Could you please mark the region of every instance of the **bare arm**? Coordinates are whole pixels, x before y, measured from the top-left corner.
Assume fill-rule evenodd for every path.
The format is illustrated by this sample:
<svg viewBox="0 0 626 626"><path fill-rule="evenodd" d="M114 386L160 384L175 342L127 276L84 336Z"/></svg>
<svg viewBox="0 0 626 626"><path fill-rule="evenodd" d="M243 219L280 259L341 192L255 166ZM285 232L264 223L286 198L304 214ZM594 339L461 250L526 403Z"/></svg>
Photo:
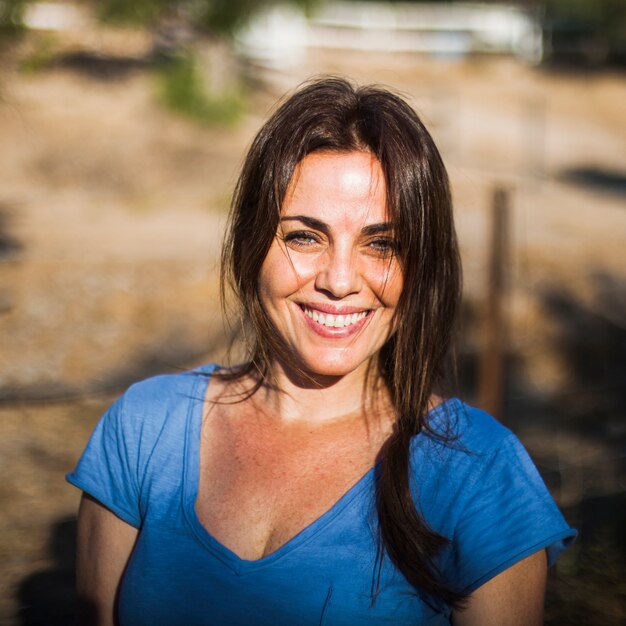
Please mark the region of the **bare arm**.
<svg viewBox="0 0 626 626"><path fill-rule="evenodd" d="M540 550L507 569L476 590L470 597L466 608L453 614L453 626L541 626L543 622L543 613L547 568L547 560L545 550Z"/></svg>
<svg viewBox="0 0 626 626"><path fill-rule="evenodd" d="M82 626L111 626L116 623L115 612L115 601L120 581L137 536L137 529L123 521L101 504L87 494L83 494L78 514L76 573L77 577L78 623Z"/></svg>

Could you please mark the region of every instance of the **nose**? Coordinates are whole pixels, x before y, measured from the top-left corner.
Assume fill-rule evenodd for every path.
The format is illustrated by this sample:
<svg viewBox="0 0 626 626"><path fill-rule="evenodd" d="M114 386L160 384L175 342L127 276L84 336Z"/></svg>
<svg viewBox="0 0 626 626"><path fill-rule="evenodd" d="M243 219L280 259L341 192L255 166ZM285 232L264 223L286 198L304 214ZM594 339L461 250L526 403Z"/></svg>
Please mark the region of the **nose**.
<svg viewBox="0 0 626 626"><path fill-rule="evenodd" d="M358 268L358 263L354 257L352 249L348 247L333 247L326 252L323 259L319 259L322 263L316 276L315 285L317 289L325 292L335 298L343 298L350 294L359 292L362 284L362 278Z"/></svg>

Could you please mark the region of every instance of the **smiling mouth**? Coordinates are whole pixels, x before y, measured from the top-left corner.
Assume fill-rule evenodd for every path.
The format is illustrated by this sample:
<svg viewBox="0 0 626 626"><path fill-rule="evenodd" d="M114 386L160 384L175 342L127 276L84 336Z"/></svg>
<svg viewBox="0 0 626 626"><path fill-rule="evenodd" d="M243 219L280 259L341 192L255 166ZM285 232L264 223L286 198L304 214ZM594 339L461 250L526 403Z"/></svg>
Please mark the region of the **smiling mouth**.
<svg viewBox="0 0 626 626"><path fill-rule="evenodd" d="M370 309L355 313L343 315L337 314L323 313L314 309L307 308L306 306L300 305L305 315L320 325L330 328L343 328L352 326L359 323L362 320L372 311Z"/></svg>

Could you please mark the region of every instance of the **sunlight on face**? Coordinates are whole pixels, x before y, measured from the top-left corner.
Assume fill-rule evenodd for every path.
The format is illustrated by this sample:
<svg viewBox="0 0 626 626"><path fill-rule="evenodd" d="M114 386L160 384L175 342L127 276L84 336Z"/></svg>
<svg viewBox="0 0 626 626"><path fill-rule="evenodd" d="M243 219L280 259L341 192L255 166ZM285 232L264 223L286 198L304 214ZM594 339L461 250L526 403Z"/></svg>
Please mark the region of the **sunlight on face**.
<svg viewBox="0 0 626 626"><path fill-rule="evenodd" d="M282 209L279 229L261 269L259 283L262 303L275 328L311 375L338 376L352 375L362 376L369 361L380 349L391 334L393 316L403 285L402 275L397 257L392 224L388 221L384 172L378 160L368 152L319 152L306 156L296 169Z"/></svg>

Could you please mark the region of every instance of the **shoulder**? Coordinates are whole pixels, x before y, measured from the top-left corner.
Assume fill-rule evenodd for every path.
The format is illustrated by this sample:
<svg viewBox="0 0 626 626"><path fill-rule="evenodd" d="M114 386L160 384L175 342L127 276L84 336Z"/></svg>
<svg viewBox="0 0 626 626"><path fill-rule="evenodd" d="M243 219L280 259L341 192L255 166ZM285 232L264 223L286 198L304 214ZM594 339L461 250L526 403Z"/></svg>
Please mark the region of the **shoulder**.
<svg viewBox="0 0 626 626"><path fill-rule="evenodd" d="M89 494L131 525L139 527L146 511L145 487L154 476L166 476L167 462L175 469L183 452L171 453L184 450L183 441L192 415L199 415L191 410L202 405L211 368L201 368L194 371L153 377L132 385L101 417L74 472L67 476L68 481Z"/></svg>
<svg viewBox="0 0 626 626"><path fill-rule="evenodd" d="M430 429L434 432L417 438L412 457L415 490L414 496L431 528L453 541L442 558L442 569L456 587L471 591L521 559L546 547L550 564L573 539L576 532L568 527L526 450L514 434L490 415L458 400L448 400L430 414Z"/></svg>
<svg viewBox="0 0 626 626"><path fill-rule="evenodd" d="M163 407L173 402L178 402L182 398L188 398L200 381L207 382L212 372L217 366L207 365L196 369L167 374L157 375L134 383L123 394L122 399L126 405L140 405L144 408L155 406Z"/></svg>
<svg viewBox="0 0 626 626"><path fill-rule="evenodd" d="M143 438L147 435L154 434L161 429L166 421L174 421L183 422L189 407L204 401L205 392L211 373L217 366L210 365L192 370L154 376L132 384L111 408L117 416L120 427L129 434L133 432Z"/></svg>
<svg viewBox="0 0 626 626"><path fill-rule="evenodd" d="M504 498L508 489L523 487L528 493L542 493L542 497L548 495L544 485L529 455L515 434L490 415L457 399L451 399L441 404L429 414L428 430L417 436L412 449L411 460L414 475L421 486L422 492L428 494L442 506L445 499L446 505L462 511L467 501L479 501L483 498L490 498L499 492Z"/></svg>
<svg viewBox="0 0 626 626"><path fill-rule="evenodd" d="M515 437L512 432L487 412L467 404L456 398L451 398L434 408L428 415L428 430L425 434L425 438L442 446L474 455L488 455L496 451Z"/></svg>
<svg viewBox="0 0 626 626"><path fill-rule="evenodd" d="M506 451L511 442L521 447L515 435L492 416L485 412L469 405L456 398L452 398L445 401L429 412L425 429L413 439L411 453L411 462L414 474L422 485L422 489L431 487L436 495L445 484L447 494L456 494L455 499L459 501L460 494L480 485L485 479L498 481L497 461L507 456Z"/></svg>

